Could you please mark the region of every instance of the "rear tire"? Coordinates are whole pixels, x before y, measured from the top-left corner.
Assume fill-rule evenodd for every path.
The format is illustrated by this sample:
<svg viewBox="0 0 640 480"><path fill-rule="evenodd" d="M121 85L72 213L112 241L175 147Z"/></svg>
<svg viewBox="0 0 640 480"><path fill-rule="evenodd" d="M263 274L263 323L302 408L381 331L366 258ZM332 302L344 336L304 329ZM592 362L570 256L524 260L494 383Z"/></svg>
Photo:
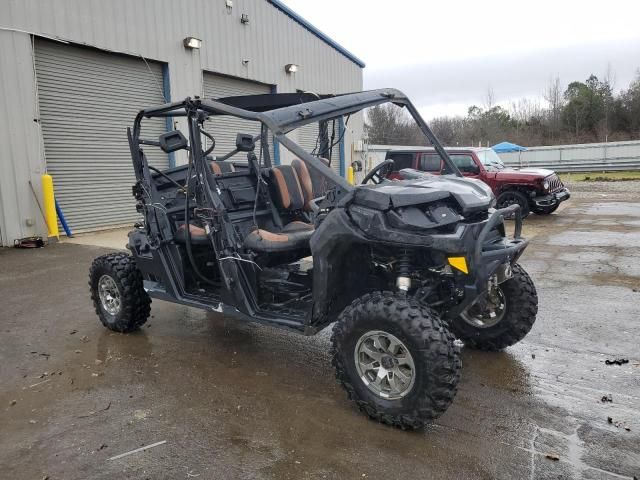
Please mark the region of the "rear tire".
<svg viewBox="0 0 640 480"><path fill-rule="evenodd" d="M132 332L140 328L147 320L150 313L150 306L151 300L144 288L142 276L132 257L124 253L112 253L96 258L93 262L90 269L89 280L91 295L97 315L104 326L111 330L122 333Z"/></svg>
<svg viewBox="0 0 640 480"><path fill-rule="evenodd" d="M530 331L536 319L538 304L537 292L531 279L524 269L518 264L513 264L513 276L498 286L502 294L505 306L504 312L498 322L486 326L476 326L471 322L475 317L469 313L472 307L470 307L464 315L459 316L450 322L450 327L453 333L469 347L481 350L498 351L515 344L522 340Z"/></svg>
<svg viewBox="0 0 640 480"><path fill-rule="evenodd" d="M526 217L530 214L530 210L529 199L525 194L517 190L507 190L500 194L497 199L497 208L504 208L514 204L520 205L521 212L522 218Z"/></svg>
<svg viewBox="0 0 640 480"><path fill-rule="evenodd" d="M341 314L333 330L332 340L332 355L337 379L360 410L374 420L404 429L418 429L443 414L452 403L460 376L461 362L458 348L454 343L454 338L434 311L402 295L389 292L375 292L356 299ZM375 365L369 370L363 370L365 364ZM373 358L366 353L372 350Z"/></svg>

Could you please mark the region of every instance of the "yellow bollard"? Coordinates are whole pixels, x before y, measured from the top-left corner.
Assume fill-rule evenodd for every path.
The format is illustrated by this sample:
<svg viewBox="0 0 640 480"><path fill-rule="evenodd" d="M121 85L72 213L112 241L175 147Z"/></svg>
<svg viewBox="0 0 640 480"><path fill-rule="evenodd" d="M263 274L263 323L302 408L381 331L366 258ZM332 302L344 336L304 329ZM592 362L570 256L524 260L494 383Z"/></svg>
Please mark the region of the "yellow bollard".
<svg viewBox="0 0 640 480"><path fill-rule="evenodd" d="M355 183L354 176L354 168L351 166L349 166L347 170L347 181L352 185L356 184Z"/></svg>
<svg viewBox="0 0 640 480"><path fill-rule="evenodd" d="M46 219L48 230L48 237L55 237L59 239L59 233L56 213L53 180L49 174L44 174L41 179L42 185L44 214Z"/></svg>

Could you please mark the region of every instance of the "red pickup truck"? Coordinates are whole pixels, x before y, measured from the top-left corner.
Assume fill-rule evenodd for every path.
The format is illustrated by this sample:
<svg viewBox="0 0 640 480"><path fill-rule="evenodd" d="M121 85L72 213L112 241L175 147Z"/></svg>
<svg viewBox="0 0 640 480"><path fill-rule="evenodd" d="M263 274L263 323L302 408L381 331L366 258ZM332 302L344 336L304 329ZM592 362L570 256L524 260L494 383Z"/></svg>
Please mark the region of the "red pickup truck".
<svg viewBox="0 0 640 480"><path fill-rule="evenodd" d="M501 208L516 203L520 205L523 217L532 212L543 215L552 214L562 202L570 198L570 193L556 173L550 170L527 168L518 170L505 167L498 155L491 148L446 148L447 152L460 171L466 176L482 180L490 186L497 200L497 207ZM416 149L390 150L385 157L394 161L393 171L387 176L392 179L400 177L399 170L409 168L439 175L442 169L441 159L433 148L414 148Z"/></svg>

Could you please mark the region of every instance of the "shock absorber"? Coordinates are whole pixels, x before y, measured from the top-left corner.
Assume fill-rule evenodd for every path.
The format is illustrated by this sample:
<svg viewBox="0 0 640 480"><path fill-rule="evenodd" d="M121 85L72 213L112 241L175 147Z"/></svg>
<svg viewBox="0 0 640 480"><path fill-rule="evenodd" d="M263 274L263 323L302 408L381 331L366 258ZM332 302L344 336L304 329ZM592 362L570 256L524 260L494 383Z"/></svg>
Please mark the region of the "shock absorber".
<svg viewBox="0 0 640 480"><path fill-rule="evenodd" d="M398 275L396 281L396 285L399 291L407 292L411 287L411 279L410 277L412 261L412 252L408 250L404 250L404 251L397 261L397 271Z"/></svg>

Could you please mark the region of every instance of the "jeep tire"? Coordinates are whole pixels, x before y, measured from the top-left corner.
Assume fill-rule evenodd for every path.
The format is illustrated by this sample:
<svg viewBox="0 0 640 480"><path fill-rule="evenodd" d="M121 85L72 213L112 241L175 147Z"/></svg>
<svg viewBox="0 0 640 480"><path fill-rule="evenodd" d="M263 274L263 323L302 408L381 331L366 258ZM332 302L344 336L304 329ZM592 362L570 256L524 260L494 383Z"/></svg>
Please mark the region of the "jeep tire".
<svg viewBox="0 0 640 480"><path fill-rule="evenodd" d="M374 420L404 429L418 429L443 414L451 404L455 396L460 375L461 363L458 346L454 344L454 338L434 311L403 295L389 292L374 292L355 299L340 315L331 336L333 361L337 379L360 410Z"/></svg>
<svg viewBox="0 0 640 480"><path fill-rule="evenodd" d="M146 322L150 312L151 299L143 287L142 275L138 269L133 258L125 253L112 253L98 257L94 260L90 268L89 283L91 295L96 312L103 325L111 330L122 333L128 333L136 330Z"/></svg>
<svg viewBox="0 0 640 480"><path fill-rule="evenodd" d="M528 216L530 212L530 208L529 199L525 194L517 190L506 190L499 195L496 202L497 204L497 208L504 208L514 204L520 205L520 210L522 218L524 218Z"/></svg>
<svg viewBox="0 0 640 480"><path fill-rule="evenodd" d="M524 269L518 264L514 264L512 277L502 283L497 287L503 303L499 316L490 317L484 312L474 311L474 306L469 307L465 312L451 321L450 326L453 333L469 347L481 350L498 351L515 344L521 340L529 333L536 319L538 304L537 292L531 279Z"/></svg>

